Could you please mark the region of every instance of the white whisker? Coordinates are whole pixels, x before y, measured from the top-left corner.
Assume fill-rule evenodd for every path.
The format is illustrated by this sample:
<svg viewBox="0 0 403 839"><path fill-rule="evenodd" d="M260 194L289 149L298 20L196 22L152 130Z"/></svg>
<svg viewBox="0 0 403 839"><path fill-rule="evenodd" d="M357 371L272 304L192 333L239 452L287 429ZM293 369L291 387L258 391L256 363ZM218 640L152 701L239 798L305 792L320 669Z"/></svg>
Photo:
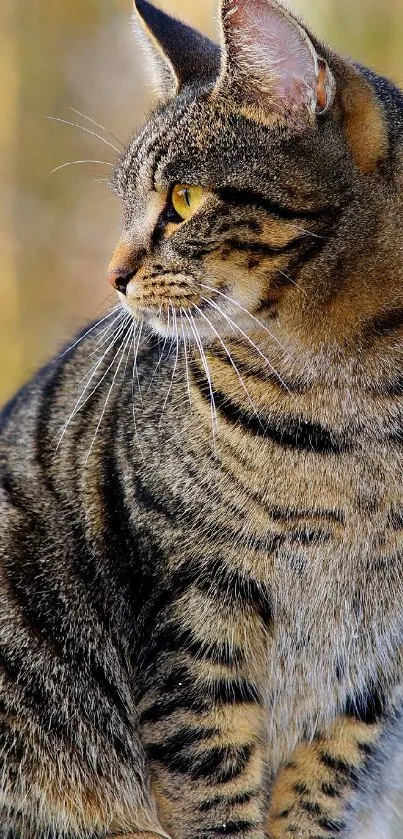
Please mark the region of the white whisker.
<svg viewBox="0 0 403 839"><path fill-rule="evenodd" d="M225 343L209 319L196 304L194 307L207 323L218 339L224 350L237 376L251 406L253 411L262 427L263 430L265 428L261 423L259 414L241 375Z"/></svg>
<svg viewBox="0 0 403 839"><path fill-rule="evenodd" d="M94 125L104 131L118 143L122 146L122 150L125 147L121 140L114 135L111 131L101 124L97 122L86 114L72 107L70 105L68 109L87 120Z"/></svg>
<svg viewBox="0 0 403 839"><path fill-rule="evenodd" d="M152 375L147 389L146 394L147 395L149 391L153 381L155 377L162 362L166 345L168 340L168 335L166 335L164 339L164 340L157 364Z"/></svg>
<svg viewBox="0 0 403 839"><path fill-rule="evenodd" d="M271 363L256 344L254 342L241 328L238 324L234 321L220 308L216 302L203 297L201 299L216 310L226 321L231 326L242 335L249 344L255 349L258 354L287 391L291 396L291 393L287 385Z"/></svg>
<svg viewBox="0 0 403 839"><path fill-rule="evenodd" d="M185 316L189 323L197 345L207 381L210 395L210 405L213 442L214 450L216 445L215 433L218 427L218 420L214 397L214 392L212 384L211 376L201 340L194 319L190 313L183 309Z"/></svg>
<svg viewBox="0 0 403 839"><path fill-rule="evenodd" d="M124 321L128 320L120 314L119 314L107 329L102 330L102 334L106 334L112 330L111 334L101 342L99 337L95 349L86 357L86 361L96 354L97 354L97 359L91 367L77 383L78 388L94 372L99 365L99 350L109 341L109 346L113 346L113 339L116 335Z"/></svg>
<svg viewBox="0 0 403 839"><path fill-rule="evenodd" d="M86 160L80 160L70 161L60 165L51 170L50 175L51 175L63 169L74 165L83 164L97 164L104 165L113 168L115 167L112 163L101 160L91 159ZM107 178L103 180L108 180Z"/></svg>
<svg viewBox="0 0 403 839"><path fill-rule="evenodd" d="M65 119L60 118L51 116L47 116L46 119L58 122L75 127L81 130L86 133L95 137L103 142L109 147L114 150L117 154L121 155L121 150L108 141L105 137L77 123L72 122Z"/></svg>
<svg viewBox="0 0 403 839"><path fill-rule="evenodd" d="M133 320L131 336L131 340L128 346L128 348L126 360L123 372L122 381L122 388L123 386L126 375L132 347L134 347L134 343L136 330L136 325L134 321Z"/></svg>
<svg viewBox="0 0 403 839"><path fill-rule="evenodd" d="M304 234L311 237L324 240L327 237L325 237L310 230L297 225L294 223L292 223L292 226L295 230Z"/></svg>
<svg viewBox="0 0 403 839"><path fill-rule="evenodd" d="M126 314L124 309L122 308L112 322L102 330L99 335L94 348L89 354L86 358L90 358L96 354L97 354L100 349L109 339L108 333L112 331L117 324L124 319L126 319Z"/></svg>
<svg viewBox="0 0 403 839"><path fill-rule="evenodd" d="M116 305L108 314L95 324L83 334L80 338L75 341L75 343L68 347L58 358L62 358L69 352L73 349L86 337L105 321L113 315L117 310L121 308L121 304Z"/></svg>
<svg viewBox="0 0 403 839"><path fill-rule="evenodd" d="M144 320L142 319L139 324L137 339L136 343L134 347L134 356L133 369L135 373L136 377L141 406L143 408L144 406L142 394L139 377L138 375L137 362L138 355L144 323Z"/></svg>
<svg viewBox="0 0 403 839"><path fill-rule="evenodd" d="M169 300L168 305L168 312L172 306L172 311L173 325L175 333L176 339L176 352L173 370L168 389L163 405L159 422L159 427L160 429L165 409L172 389L173 383L177 368L179 353L179 339L177 327L177 319L175 310Z"/></svg>
<svg viewBox="0 0 403 839"><path fill-rule="evenodd" d="M243 312L264 331L268 334L271 339L280 346L282 350L286 352L286 349L283 345L269 329L257 318L253 315L244 307L240 303L223 292L215 288L208 286L204 284L201 284L201 287L209 291L222 297L235 306Z"/></svg>
<svg viewBox="0 0 403 839"><path fill-rule="evenodd" d="M117 328L108 346L97 363L95 364L90 378L79 397L73 411L64 425L61 430L61 434L55 452L55 457L58 451L65 434L70 423L81 409L94 394L107 375L116 357L117 353L111 363L102 377L90 394L89 394L83 402L82 400L85 394L100 365L101 365L105 357L110 350L116 343L124 331L131 316L128 314L124 321Z"/></svg>
<svg viewBox="0 0 403 839"><path fill-rule="evenodd" d="M133 341L133 357L132 380L131 384L132 396L132 412L134 431L138 447L142 460L145 461L140 443L137 426L135 408L134 386L135 374L137 379L140 396L141 399L141 392L137 369L137 358L140 341L141 332L143 325L143 319L138 325L138 335L134 330Z"/></svg>
<svg viewBox="0 0 403 839"><path fill-rule="evenodd" d="M307 297L306 291L303 289L301 287L295 280L283 271L279 269L277 269L279 273L283 276L298 289L303 296Z"/></svg>
<svg viewBox="0 0 403 839"><path fill-rule="evenodd" d="M186 375L186 379L187 389L189 401L190 406L192 406L191 394L189 373L189 369L187 353L187 346L184 328L183 319L183 310L181 307L180 312L181 327L184 349L185 365Z"/></svg>
<svg viewBox="0 0 403 839"><path fill-rule="evenodd" d="M118 351L115 356L115 359L121 349L123 343L123 347L121 354L112 382L107 394L104 406L93 437L84 465L86 467L95 443L98 432L105 414L110 397L121 365L123 360L125 351L129 340L131 340L134 328L133 322L129 327L128 332L122 339L122 343L120 346Z"/></svg>

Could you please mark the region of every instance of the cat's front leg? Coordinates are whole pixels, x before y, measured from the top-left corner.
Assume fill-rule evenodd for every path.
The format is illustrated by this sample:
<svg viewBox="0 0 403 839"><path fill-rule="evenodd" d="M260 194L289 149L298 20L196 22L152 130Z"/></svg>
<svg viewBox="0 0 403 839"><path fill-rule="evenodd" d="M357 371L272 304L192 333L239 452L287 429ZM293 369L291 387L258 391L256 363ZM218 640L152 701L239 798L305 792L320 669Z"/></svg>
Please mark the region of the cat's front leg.
<svg viewBox="0 0 403 839"><path fill-rule="evenodd" d="M165 720L144 728L145 744L159 818L165 830L175 839L203 839L227 836L235 837L248 835L249 839L263 839L265 833L264 748L262 740L263 714L256 702L241 696L242 687L237 683L228 681L225 686L217 683L217 689L226 694L226 701L213 702L209 710L192 707L190 685L181 697L179 690L175 697L176 710ZM203 698L210 704L207 692Z"/></svg>
<svg viewBox="0 0 403 839"><path fill-rule="evenodd" d="M339 839L353 839L357 834L357 827L369 805L369 789L376 790L376 780L373 776L385 759L381 749L384 728L381 723L368 724L349 717L340 717L329 732L309 743L300 744L280 772L274 786L269 812L268 831L270 839L329 839L333 836Z"/></svg>
<svg viewBox="0 0 403 839"><path fill-rule="evenodd" d="M145 750L160 822L173 839L217 839L226 836L253 839L264 839L267 808L264 773L266 749L267 714L257 684L232 663L224 663L224 646L221 661L218 646L213 649L196 640L187 637L186 652L177 651L173 662L156 679L157 685L147 693L140 716L141 737Z"/></svg>

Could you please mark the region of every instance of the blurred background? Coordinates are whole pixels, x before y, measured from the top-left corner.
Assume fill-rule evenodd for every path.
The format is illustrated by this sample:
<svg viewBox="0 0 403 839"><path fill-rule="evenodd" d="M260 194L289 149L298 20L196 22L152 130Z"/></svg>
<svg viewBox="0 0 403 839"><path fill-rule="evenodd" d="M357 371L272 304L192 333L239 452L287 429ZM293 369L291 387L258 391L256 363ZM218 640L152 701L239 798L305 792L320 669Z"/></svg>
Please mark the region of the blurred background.
<svg viewBox="0 0 403 839"><path fill-rule="evenodd" d="M0 0L0 403L4 400L86 322L104 312L114 302L106 281L106 267L120 229L119 205L106 184L117 152L139 126L148 107L149 95L141 57L131 30L131 0L70 0L63 2L43 0ZM316 33L344 53L349 54L403 84L403 0L289 0ZM214 36L216 0L161 0L161 6ZM66 124L64 120L82 125L82 129ZM99 161L69 165L74 161ZM111 135L93 123L104 125Z"/></svg>

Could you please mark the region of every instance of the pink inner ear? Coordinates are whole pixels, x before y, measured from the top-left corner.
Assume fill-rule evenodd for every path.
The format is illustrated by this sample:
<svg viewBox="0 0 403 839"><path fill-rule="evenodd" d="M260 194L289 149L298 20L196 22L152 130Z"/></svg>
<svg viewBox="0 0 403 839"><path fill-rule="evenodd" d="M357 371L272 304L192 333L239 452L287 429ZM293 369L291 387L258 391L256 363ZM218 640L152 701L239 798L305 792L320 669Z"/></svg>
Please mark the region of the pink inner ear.
<svg viewBox="0 0 403 839"><path fill-rule="evenodd" d="M261 94L266 91L279 102L295 108L314 103L315 99L317 72L314 49L304 31L288 12L272 0L230 0L224 20L224 26L228 40L229 60L246 80L251 76L253 85L258 84L257 97L261 99Z"/></svg>

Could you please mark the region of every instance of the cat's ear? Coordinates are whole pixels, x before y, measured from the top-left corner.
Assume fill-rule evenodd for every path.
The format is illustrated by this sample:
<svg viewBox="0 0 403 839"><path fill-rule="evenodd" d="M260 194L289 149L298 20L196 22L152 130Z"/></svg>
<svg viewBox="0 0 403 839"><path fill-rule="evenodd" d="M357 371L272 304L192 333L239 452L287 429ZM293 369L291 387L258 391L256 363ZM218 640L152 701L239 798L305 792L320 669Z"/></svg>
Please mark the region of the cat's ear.
<svg viewBox="0 0 403 839"><path fill-rule="evenodd" d="M136 31L149 62L157 95L162 100L171 98L188 84L217 77L220 70L220 50L218 46L197 31L170 16L145 0L134 0Z"/></svg>
<svg viewBox="0 0 403 839"><path fill-rule="evenodd" d="M216 90L229 94L240 103L256 108L269 116L279 115L288 121L294 121L298 124L313 121L315 114L324 113L330 106L334 98L335 84L333 76L325 60L319 56L305 29L288 11L275 0L221 0L221 14L223 49L221 73Z"/></svg>

